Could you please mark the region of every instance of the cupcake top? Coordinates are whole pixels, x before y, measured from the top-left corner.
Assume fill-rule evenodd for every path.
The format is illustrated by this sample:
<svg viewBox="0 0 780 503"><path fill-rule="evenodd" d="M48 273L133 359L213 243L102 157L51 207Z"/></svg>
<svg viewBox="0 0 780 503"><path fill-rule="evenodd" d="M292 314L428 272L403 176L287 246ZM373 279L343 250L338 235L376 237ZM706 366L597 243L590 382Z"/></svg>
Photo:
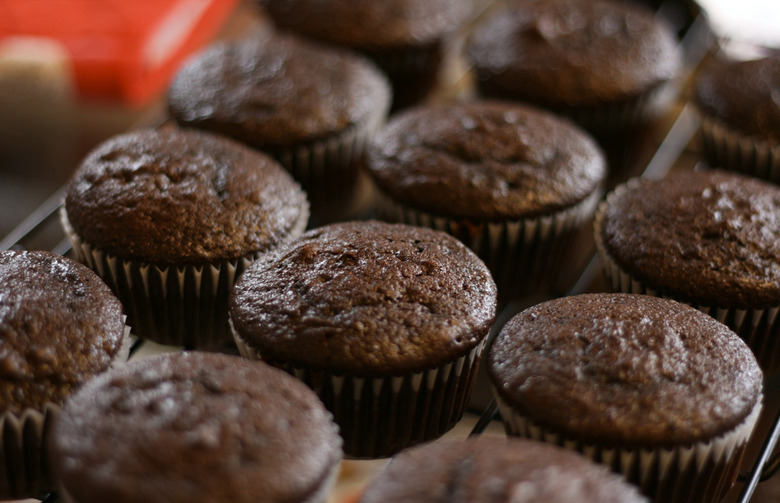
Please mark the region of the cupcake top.
<svg viewBox="0 0 780 503"><path fill-rule="evenodd" d="M341 457L340 438L328 412L310 389L290 376L262 363L215 353L170 353L139 360L103 375L87 384L65 404L52 433L52 456L54 469L68 494L81 503L113 502L122 503L158 501L190 503L228 501L235 503L265 501L273 503L308 501L326 482Z"/></svg>
<svg viewBox="0 0 780 503"><path fill-rule="evenodd" d="M378 109L388 111L391 95L389 83L376 67L366 59L346 50L317 45L292 36L278 35L270 37L254 37L238 42L216 44L193 58L180 70L169 89L168 103L171 114L180 124L219 132L259 149L272 151L326 138L367 121Z"/></svg>
<svg viewBox="0 0 780 503"><path fill-rule="evenodd" d="M391 120L368 149L366 166L380 189L395 200L419 209L455 217L495 220L527 218L550 213L575 205L598 189L606 176L605 158L591 137L566 120L527 106L496 102L419 107L402 113Z"/></svg>
<svg viewBox="0 0 780 503"><path fill-rule="evenodd" d="M20 414L26 409L42 410L47 403L59 404L80 385L106 369L114 362L122 346L125 330L124 318L121 304L98 276L86 267L65 257L42 251L0 251L0 413Z"/></svg>
<svg viewBox="0 0 780 503"><path fill-rule="evenodd" d="M776 144L780 144L780 58L764 58L759 60L719 62L701 73L697 81L695 96L695 102L701 112L744 134L754 136Z"/></svg>
<svg viewBox="0 0 780 503"><path fill-rule="evenodd" d="M724 325L692 307L672 300L629 294L587 294L548 301L524 310L506 324L491 347L488 357L488 372L499 396L512 407L540 426L582 442L639 447L688 444L708 441L737 427L748 417L758 403L762 388L762 375L754 356L744 342Z"/></svg>
<svg viewBox="0 0 780 503"><path fill-rule="evenodd" d="M238 336L261 353L264 360L287 362L312 368L368 376L398 375L436 367L465 354L485 337L494 318L496 307L496 287L485 265L469 250L453 237L438 231L404 225L370 221L335 224L309 231L300 239L253 263L240 278L230 298L230 316Z"/></svg>
<svg viewBox="0 0 780 503"><path fill-rule="evenodd" d="M597 231L605 252L622 268L649 287L659 292L685 301L713 307L764 308L780 305L780 187L739 174L720 171L687 171L668 175L664 180L637 180L621 187L607 198L600 227Z"/></svg>
<svg viewBox="0 0 780 503"><path fill-rule="evenodd" d="M360 503L406 502L411 503L448 503L454 501L481 503L521 502L526 503L568 503L576 501L583 503L638 503L648 501L620 477L580 455L551 445L517 438L500 438L480 436L461 441L447 441L428 444L409 449L395 456L369 486L361 498Z"/></svg>
<svg viewBox="0 0 780 503"><path fill-rule="evenodd" d="M167 128L132 132L111 138L92 151L74 174L67 188L65 208L70 225L78 236L101 250L114 255L157 264L195 264L240 258L270 249L289 237L302 233L308 219L306 195L288 173L269 157L232 141L206 133Z"/></svg>
<svg viewBox="0 0 780 503"><path fill-rule="evenodd" d="M471 13L472 3L466 0L395 0L373 1L334 0L259 0L259 4L271 17L276 25L318 39L363 50L370 50L398 48L436 43L444 36L457 30Z"/></svg>
<svg viewBox="0 0 780 503"><path fill-rule="evenodd" d="M553 107L602 105L635 97L676 76L681 61L674 34L645 7L634 3L605 0L582 1L578 0L533 0L511 2L493 12L476 26L467 47L467 56L485 86L479 88L495 96L511 96Z"/></svg>

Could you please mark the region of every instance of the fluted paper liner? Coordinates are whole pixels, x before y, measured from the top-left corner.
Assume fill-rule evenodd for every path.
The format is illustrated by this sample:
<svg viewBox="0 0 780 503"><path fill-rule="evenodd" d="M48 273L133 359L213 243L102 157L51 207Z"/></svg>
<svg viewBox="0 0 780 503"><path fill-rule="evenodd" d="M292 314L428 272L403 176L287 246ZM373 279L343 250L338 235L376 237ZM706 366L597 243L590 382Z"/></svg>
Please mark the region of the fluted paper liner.
<svg viewBox="0 0 780 503"><path fill-rule="evenodd" d="M15 499L41 497L55 488L51 475L47 446L47 439L52 425L60 410L60 404L48 403L40 410L28 408L19 415L9 412L0 415L0 499ZM122 344L109 367L115 367L128 361L131 342L129 325L125 325Z"/></svg>
<svg viewBox="0 0 780 503"><path fill-rule="evenodd" d="M318 225L338 217L343 213L350 210L355 198L360 172L360 162L369 143L386 121L389 107L389 99L386 107L377 105L364 123L354 125L333 136L282 149L268 149L267 152L279 161L303 187L312 206L311 216L313 223Z"/></svg>
<svg viewBox="0 0 780 503"><path fill-rule="evenodd" d="M160 266L129 260L125 260L104 252L79 237L69 224L64 208L61 214L63 225L72 244L75 258L97 272L121 301L134 334L161 344L191 348L217 348L232 341L227 319L227 309L228 295L239 275L258 255L225 261L212 265Z"/></svg>
<svg viewBox="0 0 780 503"><path fill-rule="evenodd" d="M406 375L383 377L364 377L334 372L310 370L290 363L264 360L303 381L314 390L334 417L343 439L345 456L352 458L377 458L388 457L407 447L437 438L451 429L461 418L468 404L485 344L484 340L463 356L441 366ZM241 356L252 360L263 360L261 353L252 347L234 331L234 335Z"/></svg>
<svg viewBox="0 0 780 503"><path fill-rule="evenodd" d="M378 211L387 220L435 229L453 235L473 251L485 262L497 284L500 297L505 298L543 291L549 283L554 283L566 254L583 225L592 215L601 196L601 191L597 190L575 205L550 215L517 220L497 221L479 221L451 218L422 211L399 203L378 190Z"/></svg>
<svg viewBox="0 0 780 503"><path fill-rule="evenodd" d="M780 145L770 143L758 137L745 135L706 115L699 113L700 119L700 128L699 133L701 145L705 157L712 168L721 168L744 173L751 176L780 184Z"/></svg>
<svg viewBox="0 0 780 503"><path fill-rule="evenodd" d="M450 40L439 40L425 45L383 49L363 50L362 52L375 62L391 81L393 89L393 112L419 103L432 93L436 86Z"/></svg>
<svg viewBox="0 0 780 503"><path fill-rule="evenodd" d="M623 475L656 503L710 503L720 501L735 481L747 443L760 414L762 403L761 397L743 422L721 436L695 444L652 448L642 448L626 446L603 446L585 443L545 428L519 413L495 393L500 412L507 434L541 441L579 452L593 460L608 466L614 471Z"/></svg>
<svg viewBox="0 0 780 503"><path fill-rule="evenodd" d="M616 263L605 248L602 235L603 217L612 194L599 207L594 218L594 232L597 249L604 265L604 272L609 288L616 292L649 295L674 300L687 304L712 317L727 326L743 339L753 352L761 368L767 373L773 373L780 369L780 318L778 314L780 306L775 306L768 308L743 308L705 305L659 291L633 277ZM635 185L639 180L632 180L624 187L617 187L613 195Z"/></svg>

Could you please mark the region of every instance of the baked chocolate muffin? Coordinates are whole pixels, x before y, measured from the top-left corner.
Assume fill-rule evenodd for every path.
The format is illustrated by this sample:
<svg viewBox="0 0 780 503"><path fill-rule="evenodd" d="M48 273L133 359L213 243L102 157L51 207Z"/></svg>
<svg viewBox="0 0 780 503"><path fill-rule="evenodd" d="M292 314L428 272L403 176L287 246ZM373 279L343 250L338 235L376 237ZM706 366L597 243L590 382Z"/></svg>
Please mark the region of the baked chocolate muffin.
<svg viewBox="0 0 780 503"><path fill-rule="evenodd" d="M394 116L369 148L365 165L377 187L379 212L383 219L430 227L450 233L469 246L486 262L498 284L500 297L506 297L535 292L549 288L573 239L595 209L607 171L605 158L593 139L567 120L528 106L503 102L479 102L475 103L417 107Z"/></svg>
<svg viewBox="0 0 780 503"><path fill-rule="evenodd" d="M698 75L694 96L694 102L701 118L700 138L705 158L712 167L734 170L775 182L780 182L780 57L768 57L749 61L726 61L718 60Z"/></svg>
<svg viewBox="0 0 780 503"><path fill-rule="evenodd" d="M312 386L335 416L345 442L345 454L354 457L379 457L391 455L404 447L441 436L459 420L467 405L485 339L496 312L496 287L486 267L469 249L447 234L424 228L370 221L334 224L309 231L300 239L255 262L238 281L230 299L230 315L239 349L244 357L263 360L286 369Z"/></svg>
<svg viewBox="0 0 780 503"><path fill-rule="evenodd" d="M257 256L302 233L308 218L306 195L287 173L272 159L235 142L209 133L166 128L136 131L114 137L95 148L85 159L68 184L62 217L77 258L98 272L123 302L133 331L138 335L164 344L197 347L217 346L232 339L227 322L227 296L236 276Z"/></svg>
<svg viewBox="0 0 780 503"><path fill-rule="evenodd" d="M114 364L127 359L127 330L121 304L97 275L86 267L68 258L42 251L0 251L0 400L0 499L9 499L40 496L53 489L44 447L49 430L62 402L81 385Z"/></svg>
<svg viewBox="0 0 780 503"><path fill-rule="evenodd" d="M777 218L780 207L780 188L772 184L734 173L714 170L672 173L662 180L634 180L615 189L600 208L595 221L596 242L612 289L625 292L644 293L672 298L693 305L723 322L743 338L753 350L765 371L774 372L780 364L780 324L775 317L780 304L780 223Z"/></svg>
<svg viewBox="0 0 780 503"><path fill-rule="evenodd" d="M393 86L393 101L395 109L412 105L426 98L436 86L444 53L453 36L463 27L473 10L473 2L469 0L387 0L383 1L319 0L258 0L259 4L277 26L333 45L350 48L371 58L389 77Z"/></svg>
<svg viewBox="0 0 780 503"><path fill-rule="evenodd" d="M561 445L581 452L623 474L655 502L718 502L735 480L746 444L762 406L762 373L750 349L728 327L696 309L672 300L640 295L600 293L560 298L533 306L519 313L503 327L490 348L487 365L508 433Z"/></svg>
<svg viewBox="0 0 780 503"><path fill-rule="evenodd" d="M486 97L525 101L573 118L586 129L602 138L640 127L656 115L666 104L665 85L675 78L681 66L681 57L673 32L646 7L636 3L607 0L582 1L576 0L542 0L520 1L514 0L495 9L475 27L466 49L467 58L475 70L479 92Z"/></svg>
<svg viewBox="0 0 780 503"><path fill-rule="evenodd" d="M538 503L638 503L647 501L635 488L604 468L575 453L539 442L515 438L501 438L480 436L461 441L445 441L427 444L408 449L395 456L370 484L360 499L360 503L385 503L402 501L408 503L449 503L455 501L478 503L502 503L509 502Z"/></svg>
<svg viewBox="0 0 780 503"><path fill-rule="evenodd" d="M71 503L133 503L164 501L171 503L242 502L325 503L341 457L340 440L330 415L309 388L286 374L263 364L217 353L177 352L145 358L103 375L89 383L67 401L52 433L51 454L61 493Z"/></svg>
<svg viewBox="0 0 780 503"><path fill-rule="evenodd" d="M313 207L312 218L318 224L349 211L358 186L358 166L365 144L386 119L391 97L389 84L379 70L367 60L349 51L320 45L289 35L277 34L273 36L255 36L235 42L217 44L197 55L184 65L170 86L168 100L170 112L179 124L221 133L272 155L293 174L307 192Z"/></svg>

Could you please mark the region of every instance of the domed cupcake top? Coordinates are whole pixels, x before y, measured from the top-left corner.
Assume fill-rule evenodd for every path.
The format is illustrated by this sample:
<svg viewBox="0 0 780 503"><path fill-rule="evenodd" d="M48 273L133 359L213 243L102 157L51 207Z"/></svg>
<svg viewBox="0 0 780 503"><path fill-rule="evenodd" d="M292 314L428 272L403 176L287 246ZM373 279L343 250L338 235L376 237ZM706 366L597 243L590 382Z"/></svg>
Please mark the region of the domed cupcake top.
<svg viewBox="0 0 780 503"><path fill-rule="evenodd" d="M468 58L475 67L479 78L490 80L497 93L507 93L550 106L589 106L631 98L675 76L682 63L673 33L645 7L627 2L604 0L583 2L576 0L536 0L524 2L512 2L493 12L476 26L467 48Z"/></svg>
<svg viewBox="0 0 780 503"><path fill-rule="evenodd" d="M367 221L336 224L309 231L301 238L252 264L237 283L230 301L230 315L237 333L267 361L281 361L311 368L369 376L395 375L432 368L465 354L486 336L495 315L496 305L496 287L485 265L469 250L453 237L441 232L398 224Z"/></svg>
<svg viewBox="0 0 780 503"><path fill-rule="evenodd" d="M289 35L276 35L264 38L257 36L239 42L216 44L193 58L180 71L169 88L168 103L171 113L180 124L217 131L261 150L274 150L328 137L367 120L376 109L388 109L391 97L390 86L383 74L369 61L350 51L320 45Z"/></svg>
<svg viewBox="0 0 780 503"><path fill-rule="evenodd" d="M762 388L762 374L754 357L744 342L724 325L692 307L670 300L630 294L587 294L551 300L524 310L506 324L492 345L488 360L488 371L500 397L536 423L548 429L583 441L609 445L651 446L690 444L708 440L733 429L746 419L758 402Z"/></svg>
<svg viewBox="0 0 780 503"><path fill-rule="evenodd" d="M498 219L533 217L573 206L598 190L606 175L606 163L603 155L593 139L571 123L546 112L522 105L497 102L421 107L404 112L392 119L370 147L367 156L367 167L380 189L396 200L422 210L465 218Z"/></svg>
<svg viewBox="0 0 780 503"><path fill-rule="evenodd" d="M227 139L201 132L165 128L130 132L109 139L91 152L73 176L68 186L65 205L68 220L78 236L101 250L115 255L158 264L202 263L243 257L267 250L279 244L290 234L302 231L308 219L308 205L305 194L285 170L269 157Z"/></svg>
<svg viewBox="0 0 780 503"><path fill-rule="evenodd" d="M59 479L75 500L86 503L113 501L122 503L152 501L199 502L229 501L237 503L261 500L271 502L308 501L320 488L341 458L340 439L328 413L310 389L290 376L264 364L222 354L193 352L159 355L136 361L93 380L67 402L53 432L53 460Z"/></svg>
<svg viewBox="0 0 780 503"><path fill-rule="evenodd" d="M780 305L780 188L772 184L734 173L719 171L671 173L662 180L638 180L621 187L608 197L599 231L606 252L619 265L651 288L684 300L714 307L718 306L762 308Z"/></svg>
<svg viewBox="0 0 780 503"><path fill-rule="evenodd" d="M20 413L27 408L41 409L46 403L59 403L80 385L111 365L122 347L125 329L121 304L99 277L85 266L64 257L43 251L5 251L0 254L0 412Z"/></svg>
<svg viewBox="0 0 780 503"><path fill-rule="evenodd" d="M482 436L460 441L443 441L408 449L395 456L368 487L361 499L361 503L405 502L410 503L448 503L454 501L488 503L520 502L525 503L570 503L575 501L583 503L639 503L648 501L618 475L576 453L539 442L515 438L499 438Z"/></svg>
<svg viewBox="0 0 780 503"><path fill-rule="evenodd" d="M388 0L380 1L326 0L259 0L259 4L272 18L277 25L311 37L364 50L387 48L396 48L436 42L443 36L456 31L471 13L472 5L471 1L455 0Z"/></svg>

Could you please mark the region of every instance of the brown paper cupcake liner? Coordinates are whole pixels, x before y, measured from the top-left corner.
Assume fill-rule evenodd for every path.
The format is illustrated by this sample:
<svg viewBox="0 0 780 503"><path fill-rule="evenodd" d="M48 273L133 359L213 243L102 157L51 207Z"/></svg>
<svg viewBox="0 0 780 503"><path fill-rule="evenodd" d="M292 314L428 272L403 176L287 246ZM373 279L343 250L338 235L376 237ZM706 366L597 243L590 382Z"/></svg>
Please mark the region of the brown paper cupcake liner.
<svg viewBox="0 0 780 503"><path fill-rule="evenodd" d="M604 272L608 286L612 291L661 297L687 304L701 311L727 326L745 341L753 352L761 368L767 373L773 373L780 370L780 318L778 314L780 306L765 308L744 308L713 306L695 302L653 289L643 282L633 277L619 266L609 254L604 245L602 236L603 214L609 202L609 198L599 207L594 218L594 230L597 249L604 266ZM635 183L629 180L629 184Z"/></svg>
<svg viewBox="0 0 780 503"><path fill-rule="evenodd" d="M345 455L350 458L364 459L388 457L407 447L437 438L447 432L460 420L469 402L485 343L484 340L466 354L447 364L407 375L384 377L362 377L349 374L313 370L296 366L290 363L264 360L300 379L315 391L333 416L340 429ZM262 360L262 355L234 332L237 345L242 356L252 360Z"/></svg>
<svg viewBox="0 0 780 503"><path fill-rule="evenodd" d="M499 297L504 299L548 290L556 282L562 263L583 225L592 215L601 196L601 191L596 191L578 204L551 215L510 221L476 221L451 218L432 214L395 202L377 189L377 209L384 219L419 226L431 228L451 234L475 252L487 265L498 287Z"/></svg>
<svg viewBox="0 0 780 503"><path fill-rule="evenodd" d="M624 137L627 133L637 131L660 115L672 102L677 88L672 81L656 86L650 90L635 97L618 102L601 105L597 107L569 107L557 109L558 114L568 117L602 141L608 140L615 135Z"/></svg>
<svg viewBox="0 0 780 503"><path fill-rule="evenodd" d="M625 140L626 136L636 132L663 113L672 103L678 87L675 81L669 81L657 85L643 93L619 101L591 106L562 106L546 105L542 103L531 103L540 108L546 109L560 116L567 117L579 126L593 135L602 143L611 144L616 141L621 142ZM495 86L488 80L479 83L479 91L484 97L489 98L516 101L520 98L516 95Z"/></svg>
<svg viewBox="0 0 780 503"><path fill-rule="evenodd" d="M51 474L46 443L50 428L60 410L60 406L49 402L41 410L27 409L20 415L10 413L0 414L0 499L15 499L40 497L56 488ZM130 327L125 324L122 344L110 367L114 367L125 364L129 358L132 340L130 336Z"/></svg>
<svg viewBox="0 0 780 503"><path fill-rule="evenodd" d="M72 229L63 210L61 215L64 227L73 247L75 258L89 267L99 275L121 301L134 334L161 344L191 348L217 348L233 341L227 321L228 296L237 278L256 256L224 261L215 265L160 266L129 260L124 260L102 251L95 246L81 239Z"/></svg>
<svg viewBox="0 0 780 503"><path fill-rule="evenodd" d="M304 501L301 503L326 503L328 502L334 488L336 486L340 471L341 464L335 464L328 474L318 490L317 490Z"/></svg>
<svg viewBox="0 0 780 503"><path fill-rule="evenodd" d="M371 114L363 123L352 126L337 135L284 149L267 151L282 164L302 186L306 192L311 206L311 226L317 226L338 218L352 209L358 196L360 168L360 164L367 146L387 119L390 103L375 105Z"/></svg>
<svg viewBox="0 0 780 503"><path fill-rule="evenodd" d="M730 431L708 441L695 444L669 447L645 448L622 446L603 446L586 443L540 426L516 411L496 394L499 409L507 434L541 441L579 452L595 461L608 466L614 471L623 475L656 503L708 503L720 501L736 479L747 443L760 414L762 403L761 398L743 422Z"/></svg>
<svg viewBox="0 0 780 503"><path fill-rule="evenodd" d="M699 139L705 159L711 167L731 170L776 183L780 183L780 145L774 145L760 138L745 135L710 117L700 114L700 120Z"/></svg>

